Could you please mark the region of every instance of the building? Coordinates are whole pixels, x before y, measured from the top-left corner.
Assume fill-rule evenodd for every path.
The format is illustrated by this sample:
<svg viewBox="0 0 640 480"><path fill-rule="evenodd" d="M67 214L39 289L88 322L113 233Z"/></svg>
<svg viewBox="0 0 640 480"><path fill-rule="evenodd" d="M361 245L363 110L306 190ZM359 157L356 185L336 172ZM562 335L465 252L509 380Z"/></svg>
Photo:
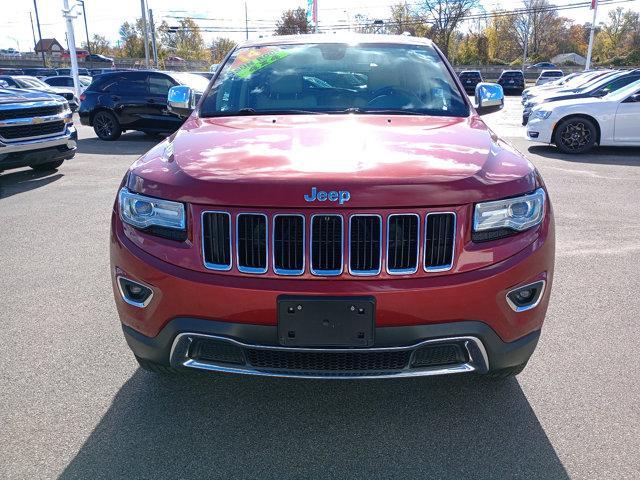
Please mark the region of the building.
<svg viewBox="0 0 640 480"><path fill-rule="evenodd" d="M43 50L45 54L59 55L62 54L65 50L61 44L54 38L48 39L43 39L37 42L35 49L35 53L41 53Z"/></svg>

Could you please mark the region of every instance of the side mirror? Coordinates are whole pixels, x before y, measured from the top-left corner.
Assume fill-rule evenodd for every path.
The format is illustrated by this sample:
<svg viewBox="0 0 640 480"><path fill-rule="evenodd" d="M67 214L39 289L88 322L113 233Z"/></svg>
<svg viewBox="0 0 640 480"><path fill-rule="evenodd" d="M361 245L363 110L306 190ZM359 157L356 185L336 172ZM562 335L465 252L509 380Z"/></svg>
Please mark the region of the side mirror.
<svg viewBox="0 0 640 480"><path fill-rule="evenodd" d="M478 114L483 115L501 110L504 106L504 93L503 88L499 84L482 82L482 83L477 84L475 92L475 107Z"/></svg>
<svg viewBox="0 0 640 480"><path fill-rule="evenodd" d="M183 85L179 85L170 88L168 95L168 100L167 102L169 111L183 117L188 117L194 109L196 103L195 98L195 94L190 87Z"/></svg>

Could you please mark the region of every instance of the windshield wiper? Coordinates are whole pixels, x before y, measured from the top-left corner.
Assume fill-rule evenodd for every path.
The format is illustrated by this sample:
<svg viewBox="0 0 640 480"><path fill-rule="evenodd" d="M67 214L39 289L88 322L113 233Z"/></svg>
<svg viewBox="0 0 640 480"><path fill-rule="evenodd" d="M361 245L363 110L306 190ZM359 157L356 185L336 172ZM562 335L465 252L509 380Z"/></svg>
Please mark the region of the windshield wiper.
<svg viewBox="0 0 640 480"><path fill-rule="evenodd" d="M367 114L381 114L404 115L427 115L426 113L413 110L399 109L365 109L358 107L351 107L346 109L337 111L331 113L344 113Z"/></svg>
<svg viewBox="0 0 640 480"><path fill-rule="evenodd" d="M320 114L324 112L306 110L294 109L278 109L258 110L249 107L245 107L237 111L233 111L217 112L223 116L246 115L276 115L299 114Z"/></svg>

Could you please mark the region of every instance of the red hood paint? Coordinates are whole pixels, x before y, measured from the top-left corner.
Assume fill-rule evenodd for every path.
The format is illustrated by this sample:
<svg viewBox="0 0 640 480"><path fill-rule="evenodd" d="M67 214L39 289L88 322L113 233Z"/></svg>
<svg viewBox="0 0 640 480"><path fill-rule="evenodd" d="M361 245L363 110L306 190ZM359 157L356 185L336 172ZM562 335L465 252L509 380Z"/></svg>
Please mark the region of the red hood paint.
<svg viewBox="0 0 640 480"><path fill-rule="evenodd" d="M476 114L466 118L415 116L350 115L307 115L200 118L192 116L178 132L152 149L132 165L128 184L130 189L152 196L199 204L252 207L287 207L339 208L338 202L305 202L304 197L314 187L321 191L350 191L349 208L456 205L506 197L534 190L538 186L534 166L509 145L499 140Z"/></svg>

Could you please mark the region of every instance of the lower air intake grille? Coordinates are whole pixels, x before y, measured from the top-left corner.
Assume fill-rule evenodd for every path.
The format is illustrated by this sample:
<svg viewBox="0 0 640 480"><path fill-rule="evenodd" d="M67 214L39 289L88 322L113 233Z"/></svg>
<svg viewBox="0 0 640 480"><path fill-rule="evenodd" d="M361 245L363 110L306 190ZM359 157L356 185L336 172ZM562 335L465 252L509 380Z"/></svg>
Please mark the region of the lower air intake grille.
<svg viewBox="0 0 640 480"><path fill-rule="evenodd" d="M342 216L338 215L316 215L312 217L311 264L312 272L317 274L326 275L338 275L342 272L343 258L343 229Z"/></svg>
<svg viewBox="0 0 640 480"><path fill-rule="evenodd" d="M418 260L419 216L412 214L405 215L391 215L388 220L387 265L389 273L413 273L417 270Z"/></svg>
<svg viewBox="0 0 640 480"><path fill-rule="evenodd" d="M357 215L350 218L350 270L354 273L364 275L376 275L380 272L381 252L381 218L376 215Z"/></svg>
<svg viewBox="0 0 640 480"><path fill-rule="evenodd" d="M238 269L243 272L250 273L265 273L267 270L267 219L265 215L261 214L239 214L237 218L237 236L238 258Z"/></svg>
<svg viewBox="0 0 640 480"><path fill-rule="evenodd" d="M417 350L413 358L412 367L424 367L460 364L467 362L467 356L462 347L456 344L446 344L444 345L438 345L423 347Z"/></svg>
<svg viewBox="0 0 640 480"><path fill-rule="evenodd" d="M426 226L425 251L425 261L424 266L427 271L442 270L447 270L451 268L453 260L453 254L455 234L455 215L452 213L435 213L427 215Z"/></svg>
<svg viewBox="0 0 640 480"><path fill-rule="evenodd" d="M388 352L311 352L289 351L279 351L252 349L246 350L249 363L255 368L266 369L319 371L355 371L400 370L406 366L410 356L410 351Z"/></svg>
<svg viewBox="0 0 640 480"><path fill-rule="evenodd" d="M241 348L228 343L201 339L195 339L189 349L189 357L198 360L214 362L240 364L245 364L244 356Z"/></svg>
<svg viewBox="0 0 640 480"><path fill-rule="evenodd" d="M301 215L277 215L274 220L273 245L274 269L276 273L286 275L298 275L304 273L304 217Z"/></svg>

